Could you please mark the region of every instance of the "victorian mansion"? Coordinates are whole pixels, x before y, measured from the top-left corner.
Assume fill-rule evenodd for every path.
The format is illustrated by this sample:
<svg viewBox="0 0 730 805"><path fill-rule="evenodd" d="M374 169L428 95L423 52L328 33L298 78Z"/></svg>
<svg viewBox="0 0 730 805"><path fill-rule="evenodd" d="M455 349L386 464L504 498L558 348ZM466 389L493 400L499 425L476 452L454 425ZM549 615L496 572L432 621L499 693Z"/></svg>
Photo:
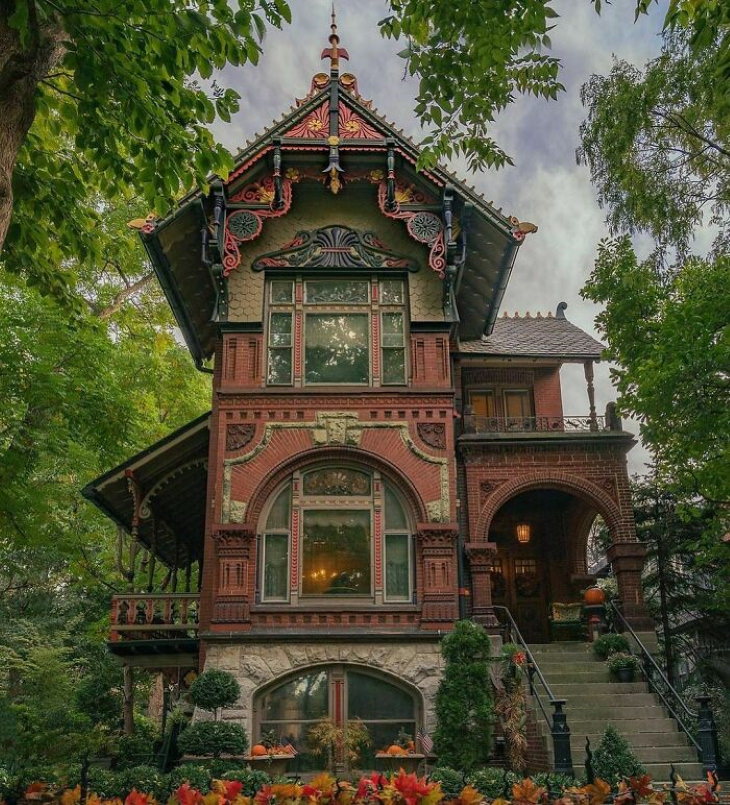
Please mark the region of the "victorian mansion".
<svg viewBox="0 0 730 805"><path fill-rule="evenodd" d="M554 602L574 603L589 584L585 544L595 515L603 517L612 542L608 555L618 582L623 612L636 629L649 626L639 584L644 552L634 532L625 457L633 442L614 415L596 412L592 376L603 346L568 320L562 303L552 315L507 317L499 309L521 242L537 228L506 216L444 169L416 172L417 150L361 97L355 75L340 71L341 50L333 28L329 72L315 75L306 98L239 155L230 177L184 198L169 216L146 223L140 234L196 366L212 373L212 410L90 483L83 493L136 540L150 567L168 567L166 588L155 591L152 572L113 600L111 650L126 664L159 668L171 676L207 666L230 670L242 685L241 701L222 716L242 722L254 743L265 730L279 730L296 744L318 717L363 718L377 746L387 744L401 728L410 733L434 728L434 695L441 675L440 638L460 618L470 617L496 634L506 606L529 643L548 643L553 637L549 616ZM587 392L584 412L563 412L559 371L565 362L584 365Z"/></svg>

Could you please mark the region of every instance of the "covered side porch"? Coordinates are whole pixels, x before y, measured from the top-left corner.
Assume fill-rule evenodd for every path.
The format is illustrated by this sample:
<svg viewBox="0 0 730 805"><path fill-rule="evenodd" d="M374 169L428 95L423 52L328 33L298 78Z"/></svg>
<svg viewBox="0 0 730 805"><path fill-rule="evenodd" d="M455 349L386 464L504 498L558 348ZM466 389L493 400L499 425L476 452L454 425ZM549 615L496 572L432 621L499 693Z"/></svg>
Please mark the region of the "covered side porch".
<svg viewBox="0 0 730 805"><path fill-rule="evenodd" d="M88 484L81 492L118 525L117 565L126 587L125 591L111 597L109 649L126 664L153 667L197 667L199 606L202 569L210 414L206 413Z"/></svg>

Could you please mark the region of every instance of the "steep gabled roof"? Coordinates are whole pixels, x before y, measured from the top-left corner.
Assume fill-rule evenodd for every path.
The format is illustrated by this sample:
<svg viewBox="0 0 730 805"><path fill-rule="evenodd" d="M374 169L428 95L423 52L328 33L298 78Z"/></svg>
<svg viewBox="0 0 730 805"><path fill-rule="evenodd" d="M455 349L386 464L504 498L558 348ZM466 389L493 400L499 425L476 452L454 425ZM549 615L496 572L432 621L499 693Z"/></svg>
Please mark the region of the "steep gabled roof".
<svg viewBox="0 0 730 805"><path fill-rule="evenodd" d="M237 155L234 170L224 183L214 179L208 196L195 191L184 198L173 213L161 220L144 224L141 236L193 357L199 365L213 354L220 321L226 321L226 276L241 263L241 244L257 239L266 220L287 214L299 181L319 182L332 193L345 192L353 182L369 182L378 186L378 204L383 215L403 221L411 238L427 246L429 266L445 281L444 310L462 339L474 339L491 332L520 242L535 227L507 216L441 167L418 173L415 169L419 153L415 144L383 117L359 93L355 76L339 73L339 58L345 56L334 28L330 41L334 45L323 54L332 60L331 72L314 75L308 96L282 116Z"/></svg>

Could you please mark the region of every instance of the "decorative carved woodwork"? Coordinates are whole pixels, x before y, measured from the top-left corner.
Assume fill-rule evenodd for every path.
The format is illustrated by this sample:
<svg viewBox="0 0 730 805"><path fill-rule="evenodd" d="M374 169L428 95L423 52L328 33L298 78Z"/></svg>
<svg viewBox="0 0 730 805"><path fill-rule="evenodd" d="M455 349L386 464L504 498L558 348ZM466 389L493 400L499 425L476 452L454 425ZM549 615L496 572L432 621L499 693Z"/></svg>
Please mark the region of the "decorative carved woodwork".
<svg viewBox="0 0 730 805"><path fill-rule="evenodd" d="M338 109L339 113L339 136L343 139L364 139L366 140L383 139L384 135L369 124L362 117L340 101Z"/></svg>
<svg viewBox="0 0 730 805"><path fill-rule="evenodd" d="M315 230L298 232L290 245L286 248L265 254L255 260L252 267L255 272L270 268L326 268L341 269L365 267L375 269L392 268L407 269L415 272L419 266L409 257L392 252L373 232L359 232L346 226L330 226Z"/></svg>

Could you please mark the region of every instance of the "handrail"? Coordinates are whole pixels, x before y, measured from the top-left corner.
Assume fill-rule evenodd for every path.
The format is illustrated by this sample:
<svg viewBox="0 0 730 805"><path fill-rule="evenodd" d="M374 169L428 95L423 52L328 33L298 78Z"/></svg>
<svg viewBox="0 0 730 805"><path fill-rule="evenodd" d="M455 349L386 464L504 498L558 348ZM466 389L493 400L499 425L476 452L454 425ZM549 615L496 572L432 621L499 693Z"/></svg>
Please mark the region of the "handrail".
<svg viewBox="0 0 730 805"><path fill-rule="evenodd" d="M685 717L693 721L697 721L698 713L691 711L677 691L676 691L650 653L614 602L609 600L606 604L618 618L623 629L629 632L636 644L642 656L642 672L649 686L660 698L672 716L697 750L702 760L702 748L692 733L690 729L675 710L679 709L684 711ZM666 689L662 690L653 677L652 671L656 673ZM668 699L672 698L675 704L674 708Z"/></svg>
<svg viewBox="0 0 730 805"><path fill-rule="evenodd" d="M519 629L508 607L493 605L493 609L504 612L508 621L506 630L517 637L516 641L524 651L528 661L528 682L530 691L549 727L553 742L554 764L554 770L559 773L574 775L573 771L570 740L570 730L567 723L567 717L563 710L566 700L555 697ZM534 676L538 678L554 711L551 718L546 711L542 701L535 688Z"/></svg>

